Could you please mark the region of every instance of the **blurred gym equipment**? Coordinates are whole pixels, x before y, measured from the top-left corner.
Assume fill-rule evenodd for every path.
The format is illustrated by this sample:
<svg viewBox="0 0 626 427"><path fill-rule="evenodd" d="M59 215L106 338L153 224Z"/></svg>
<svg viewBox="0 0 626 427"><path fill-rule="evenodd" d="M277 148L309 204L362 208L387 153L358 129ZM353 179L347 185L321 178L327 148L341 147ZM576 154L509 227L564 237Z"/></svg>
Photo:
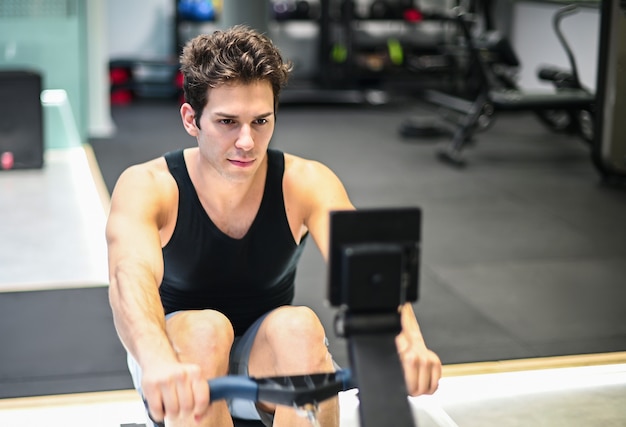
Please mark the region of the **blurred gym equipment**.
<svg viewBox="0 0 626 427"><path fill-rule="evenodd" d="M468 54L469 70L464 81L470 81L470 86L463 88L461 95L444 93L437 91L426 91L424 96L427 101L444 108L447 114L443 117L432 119L409 119L402 124L400 131L401 135L409 137L431 134L452 134L452 142L438 153L439 159L456 166L464 166L463 149L471 142L476 132L486 130L492 122L494 113L498 111L533 111L551 130L576 134L589 143L594 137L594 121L595 95L580 83L575 59L560 27L561 19L577 11L577 5L568 5L557 10L553 18L554 31L567 56L570 66L569 71L546 66L538 71L539 79L553 83L555 91L551 93L531 92L520 89L511 70L520 64L507 40L492 32L482 34L478 37L473 34L474 18L459 8L448 15L439 18L457 22Z"/></svg>
<svg viewBox="0 0 626 427"><path fill-rule="evenodd" d="M40 98L42 90L42 78L39 73L27 70L2 70L0 74L0 170L41 168L44 163L44 146L43 115L42 106Z"/></svg>

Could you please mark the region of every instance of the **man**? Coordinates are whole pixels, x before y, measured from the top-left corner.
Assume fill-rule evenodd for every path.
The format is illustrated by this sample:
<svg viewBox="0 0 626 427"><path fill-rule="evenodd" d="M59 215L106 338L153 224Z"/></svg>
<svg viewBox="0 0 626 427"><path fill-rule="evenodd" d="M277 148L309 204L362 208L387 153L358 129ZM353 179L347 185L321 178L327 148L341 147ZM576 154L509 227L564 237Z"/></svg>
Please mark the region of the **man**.
<svg viewBox="0 0 626 427"><path fill-rule="evenodd" d="M197 37L187 44L181 57L186 102L179 108L185 131L197 140L198 147L178 151L130 168L121 175L113 193L107 227L110 273L110 299L117 331L129 355L129 366L135 383L154 421L166 420L168 426L232 426L232 417L260 419L267 425L295 427L309 424L294 409L265 403L210 401L207 379L232 373L258 377L292 375L334 371L334 365L327 348L325 333L318 317L309 308L292 306L296 265L309 234L327 259L328 255L329 210L354 209L339 178L322 164L268 149L274 129L279 92L286 82L290 69L267 37L239 25L231 29ZM435 354L426 348L410 304L401 308L403 330L396 340L410 395L435 392L441 373L441 363ZM339 425L337 398L321 403L320 422L323 427Z"/></svg>

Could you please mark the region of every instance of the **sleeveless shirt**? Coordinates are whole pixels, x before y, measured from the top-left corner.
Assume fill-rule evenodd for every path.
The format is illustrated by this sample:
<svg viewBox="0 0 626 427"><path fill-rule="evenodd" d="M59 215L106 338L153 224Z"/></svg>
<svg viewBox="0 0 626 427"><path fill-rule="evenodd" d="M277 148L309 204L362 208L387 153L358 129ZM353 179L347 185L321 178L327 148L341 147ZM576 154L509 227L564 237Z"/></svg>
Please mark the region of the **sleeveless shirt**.
<svg viewBox="0 0 626 427"><path fill-rule="evenodd" d="M284 202L282 184L284 169L284 154L279 151L267 149L267 173L264 191L258 212L247 233L240 239L232 238L221 231L212 221L202 206L188 173L182 150L166 153L165 158L170 172L176 181L179 192L178 214L174 231L168 243L163 247L164 275L159 290L165 314L180 310L213 309L222 312L231 322L238 337L259 317L274 308L292 303L297 263L302 253L307 236L303 237L299 245L294 240L287 218Z"/></svg>

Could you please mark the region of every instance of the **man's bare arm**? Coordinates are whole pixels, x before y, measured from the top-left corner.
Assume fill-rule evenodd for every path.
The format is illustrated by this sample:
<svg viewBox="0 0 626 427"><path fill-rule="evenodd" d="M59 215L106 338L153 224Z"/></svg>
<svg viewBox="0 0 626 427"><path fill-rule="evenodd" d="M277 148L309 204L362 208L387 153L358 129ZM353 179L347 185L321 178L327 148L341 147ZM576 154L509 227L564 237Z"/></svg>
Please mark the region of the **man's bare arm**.
<svg viewBox="0 0 626 427"><path fill-rule="evenodd" d="M115 323L120 339L133 356L142 364L146 358L157 356L176 358L165 333L164 313L158 292L158 286L162 278L163 268L159 230L159 203L154 176L143 167L135 166L124 172L120 177L113 193L106 231L109 255L109 264L110 284L109 295Z"/></svg>
<svg viewBox="0 0 626 427"><path fill-rule="evenodd" d="M325 260L329 258L330 210L348 210L354 208L343 185L335 174L326 167L316 162L310 162L300 174L301 181L304 185L305 200L310 201L309 210L306 216L306 225L317 244ZM395 341L404 370L409 395L432 394L438 387L438 383L441 376L441 362L437 355L426 347L416 316L410 303L406 303L399 308L401 316L402 330ZM307 183L315 183L306 187Z"/></svg>
<svg viewBox="0 0 626 427"><path fill-rule="evenodd" d="M442 374L442 368L440 359L434 352L428 349L424 340L417 320L411 304L406 303L400 307L402 329L401 333L396 337L396 344L401 361L403 366L408 393L413 396L425 394L432 394L437 390L439 381Z"/></svg>
<svg viewBox="0 0 626 427"><path fill-rule="evenodd" d="M138 362L142 370L142 390L154 420L163 420L166 415L174 417L181 413L202 416L208 409L208 387L199 366L181 363L166 333L164 312L158 290L163 274L163 262L160 230L167 221L168 206L176 206L175 200L169 199L173 192L167 191L168 181L146 165L133 166L122 174L113 193L106 233L109 251L110 285L109 296L118 335L126 348Z"/></svg>
<svg viewBox="0 0 626 427"><path fill-rule="evenodd" d="M329 249L330 212L336 210L353 210L354 208L340 179L327 167L320 163L312 161L305 161L300 172L300 178L301 188L299 196L306 207L304 217L304 224L310 232L324 259L328 261Z"/></svg>

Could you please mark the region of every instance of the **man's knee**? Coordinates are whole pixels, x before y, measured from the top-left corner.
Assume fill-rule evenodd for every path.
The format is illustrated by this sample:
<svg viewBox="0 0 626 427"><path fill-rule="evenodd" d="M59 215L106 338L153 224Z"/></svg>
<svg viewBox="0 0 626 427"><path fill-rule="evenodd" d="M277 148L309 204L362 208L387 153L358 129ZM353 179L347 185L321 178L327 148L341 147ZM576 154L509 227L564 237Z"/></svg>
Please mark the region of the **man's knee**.
<svg viewBox="0 0 626 427"><path fill-rule="evenodd" d="M178 313L167 320L166 325L166 330L171 342L178 351L192 352L201 351L229 352L234 339L234 333L233 328L229 320L222 313L212 310L192 310Z"/></svg>
<svg viewBox="0 0 626 427"><path fill-rule="evenodd" d="M306 307L296 307L290 306L276 309L267 316L263 323L251 352L249 369L250 375L257 376L288 375L298 375L316 372L326 372L332 370L334 366L328 350L326 337L322 323L314 312Z"/></svg>
<svg viewBox="0 0 626 427"><path fill-rule="evenodd" d="M284 341L288 341L293 344L299 340L305 340L310 346L325 345L325 332L322 324L319 318L310 308L302 306L290 306L280 308L274 311L267 319L266 330L271 332L272 340L276 340L281 341L277 344L288 344Z"/></svg>

